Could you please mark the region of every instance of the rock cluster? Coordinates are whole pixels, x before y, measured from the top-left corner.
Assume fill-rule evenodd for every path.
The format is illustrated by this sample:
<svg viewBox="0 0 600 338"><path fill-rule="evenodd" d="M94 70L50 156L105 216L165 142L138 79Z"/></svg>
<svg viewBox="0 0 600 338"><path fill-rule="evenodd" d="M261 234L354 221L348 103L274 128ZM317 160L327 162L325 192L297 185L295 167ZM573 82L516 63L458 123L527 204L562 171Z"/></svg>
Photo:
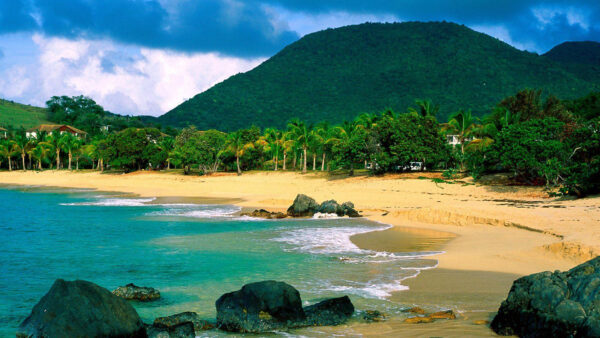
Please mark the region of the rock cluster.
<svg viewBox="0 0 600 338"><path fill-rule="evenodd" d="M125 300L114 295L108 290L90 282L78 280L74 281L65 281L58 278L48 292L34 307L30 315L21 323L16 334L16 337L145 337L146 333L143 323L134 308Z"/></svg>
<svg viewBox="0 0 600 338"><path fill-rule="evenodd" d="M202 331L213 329L214 325L202 319L195 312L185 312L166 317L156 318L152 325L145 325L131 304L98 285L85 281L77 281L69 282L59 279L33 309L31 313L21 324L17 332L17 337L118 337L183 338L194 337ZM217 314L217 328L232 332L257 333L311 326L342 324L354 314L354 306L347 296L330 299L303 308L299 292L292 286L283 282L271 281L264 281L245 285L240 290L222 295L216 302Z"/></svg>
<svg viewBox="0 0 600 338"><path fill-rule="evenodd" d="M293 217L312 217L315 213L330 214L335 214L339 216L360 217L360 214L354 208L354 204L351 202L346 202L340 205L334 200L325 201L320 205L312 198L303 194L298 194L293 203L287 210L287 215Z"/></svg>
<svg viewBox="0 0 600 338"><path fill-rule="evenodd" d="M451 310L440 311L428 314L426 311L418 307L414 307L407 310L403 312L411 313L417 315L412 317L407 318L404 322L413 324L424 323L429 323L434 321L437 319L452 319L450 320L456 319L455 313Z"/></svg>
<svg viewBox="0 0 600 338"><path fill-rule="evenodd" d="M288 216L287 215L281 212L271 212L264 209L257 209L252 212L246 213L241 213L241 216L247 216L259 218L272 219L280 219L285 218Z"/></svg>
<svg viewBox="0 0 600 338"><path fill-rule="evenodd" d="M128 300L133 300L145 302L148 301L152 301L160 298L160 292L154 288L148 287L140 287L131 283L124 286L119 287L112 292L115 295L121 298Z"/></svg>
<svg viewBox="0 0 600 338"><path fill-rule="evenodd" d="M217 314L217 328L232 332L255 333L318 325L337 325L346 321L354 313L354 307L347 296L339 298L329 299L311 306L303 308L299 292L290 285L283 282L271 281L265 281L244 285L240 290L222 295L216 302Z"/></svg>
<svg viewBox="0 0 600 338"><path fill-rule="evenodd" d="M523 277L514 282L506 300L502 303L498 313L491 324L491 328L497 333L503 335L516 335L523 337L600 337L600 257L597 257L566 272L542 272Z"/></svg>

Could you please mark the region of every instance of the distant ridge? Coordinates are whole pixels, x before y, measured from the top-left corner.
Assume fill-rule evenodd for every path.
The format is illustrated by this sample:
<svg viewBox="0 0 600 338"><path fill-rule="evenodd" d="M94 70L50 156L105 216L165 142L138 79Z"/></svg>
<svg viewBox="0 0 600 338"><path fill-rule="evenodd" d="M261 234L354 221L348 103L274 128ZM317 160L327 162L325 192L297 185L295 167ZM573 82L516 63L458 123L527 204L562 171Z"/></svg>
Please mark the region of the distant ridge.
<svg viewBox="0 0 600 338"><path fill-rule="evenodd" d="M600 43L591 41L584 41L580 42L565 42L556 46L543 55L557 62L566 63L576 63L590 65L600 66Z"/></svg>
<svg viewBox="0 0 600 338"><path fill-rule="evenodd" d="M284 49L251 71L233 76L176 107L158 119L161 123L181 127L193 125L201 129L216 128L227 131L252 125L282 127L291 118L296 117L311 122L326 120L336 123L364 112L376 112L389 108L402 112L417 99L429 99L440 106L440 119L444 119L452 112L460 108L471 109L478 115L486 114L498 101L524 88L538 88L562 98L574 98L600 88L600 80L593 75L583 73L580 67L569 67L548 57L518 50L499 40L457 24L444 22L409 22L389 24L369 23L325 30L307 35Z"/></svg>

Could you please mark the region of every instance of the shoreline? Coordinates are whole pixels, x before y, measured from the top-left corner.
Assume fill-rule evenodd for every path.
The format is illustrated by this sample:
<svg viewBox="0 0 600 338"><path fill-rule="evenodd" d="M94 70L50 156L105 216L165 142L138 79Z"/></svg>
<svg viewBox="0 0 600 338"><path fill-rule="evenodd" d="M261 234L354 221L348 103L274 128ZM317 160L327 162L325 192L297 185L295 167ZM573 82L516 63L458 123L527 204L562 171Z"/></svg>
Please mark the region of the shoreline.
<svg viewBox="0 0 600 338"><path fill-rule="evenodd" d="M243 175L185 176L168 173L142 172L121 175L84 172L45 171L41 172L0 172L0 184L41 188L93 189L102 192L143 197L157 197L152 203L235 204L244 211L262 207L271 211L285 211L297 193L305 193L320 202L327 199L335 199L339 202L352 201L368 220L392 226L391 228L352 236L351 241L360 248L378 251L401 252L407 248L397 240L408 235L425 240L427 251L445 251L429 257L438 261L437 268L421 271L417 277L403 280L410 290L394 292L390 300L422 306L453 308L464 312L456 321L417 325L404 324L396 319L377 324L352 324L350 332L367 335L406 335L443 333L451 336L470 335L489 336L494 334L486 325L475 325L474 321L486 321L507 295L513 280L523 275L548 270L566 270L596 255L600 248L591 244L600 236L600 198L567 201L545 198L539 189L507 187L486 187L471 185L439 185L428 180L406 179L394 177L329 180L318 175L304 175L288 172L256 172ZM487 292L482 302L481 289Z"/></svg>

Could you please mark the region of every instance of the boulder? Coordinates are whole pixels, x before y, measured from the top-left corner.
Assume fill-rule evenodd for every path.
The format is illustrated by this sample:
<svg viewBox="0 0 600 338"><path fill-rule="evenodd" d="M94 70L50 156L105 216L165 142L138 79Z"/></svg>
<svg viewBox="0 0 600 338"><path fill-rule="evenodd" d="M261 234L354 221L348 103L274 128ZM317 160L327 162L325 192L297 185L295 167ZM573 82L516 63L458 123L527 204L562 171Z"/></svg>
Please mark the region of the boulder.
<svg viewBox="0 0 600 338"><path fill-rule="evenodd" d="M169 326L164 326L160 324L155 324L147 327L147 334L148 338L193 338L196 336L193 323L189 322L183 322L178 324Z"/></svg>
<svg viewBox="0 0 600 338"><path fill-rule="evenodd" d="M503 335L517 335L523 337L548 337L552 336L569 337L600 337L600 257L597 257L566 272L543 272L534 274L517 279L513 284L506 300L502 302L498 312L491 324L491 328L497 333Z"/></svg>
<svg viewBox="0 0 600 338"><path fill-rule="evenodd" d="M127 300L133 300L145 302L148 301L152 301L160 298L160 292L154 288L148 287L140 287L131 283L124 286L122 286L114 290L112 293L117 296Z"/></svg>
<svg viewBox="0 0 600 338"><path fill-rule="evenodd" d="M342 297L329 299L310 306L303 308L307 318L307 325L327 326L332 325L338 325L344 323L351 317L354 312L354 307L348 296L344 296Z"/></svg>
<svg viewBox="0 0 600 338"><path fill-rule="evenodd" d="M344 202L341 206L341 207L343 211L343 215L345 215L351 217L361 217L361 216L354 208L354 204L351 202Z"/></svg>
<svg viewBox="0 0 600 338"><path fill-rule="evenodd" d="M184 323L189 322L193 323L194 330L198 333L205 330L209 330L214 328L213 324L201 319L197 313L193 312L185 312L165 317L160 317L155 319L153 325L155 326L168 327L172 327Z"/></svg>
<svg viewBox="0 0 600 338"><path fill-rule="evenodd" d="M146 333L143 323L134 308L124 300L114 295L108 290L90 282L81 280L71 281L65 281L61 279L57 279L50 289L33 308L32 312L20 325L16 333L16 337L145 337Z"/></svg>
<svg viewBox="0 0 600 338"><path fill-rule="evenodd" d="M341 206L334 200L327 200L329 201L324 201L319 207L317 211L317 212L325 214L336 214L339 216L343 216L344 212Z"/></svg>
<svg viewBox="0 0 600 338"><path fill-rule="evenodd" d="M216 302L217 316L217 327L222 330L236 332L251 332L256 333L300 326L299 323L304 321L306 317L303 309L299 292L293 287L283 282L271 281L264 281L245 285L240 290L222 295Z"/></svg>
<svg viewBox="0 0 600 338"><path fill-rule="evenodd" d="M287 209L287 215L293 217L311 217L318 211L319 205L314 199L303 194L298 194L295 199L292 205Z"/></svg>

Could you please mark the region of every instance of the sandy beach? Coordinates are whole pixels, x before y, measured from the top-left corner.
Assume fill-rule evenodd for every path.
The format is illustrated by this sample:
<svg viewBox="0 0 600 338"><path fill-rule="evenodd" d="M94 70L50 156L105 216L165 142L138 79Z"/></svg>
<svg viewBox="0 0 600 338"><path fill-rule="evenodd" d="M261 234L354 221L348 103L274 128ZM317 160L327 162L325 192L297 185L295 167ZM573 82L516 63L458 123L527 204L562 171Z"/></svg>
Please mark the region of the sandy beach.
<svg viewBox="0 0 600 338"><path fill-rule="evenodd" d="M490 336L494 333L484 325L474 324L489 319L509 290L513 280L523 275L546 270L565 270L600 254L600 198L594 197L576 200L562 200L551 198L540 188L482 186L465 179L453 184L437 183L412 174L377 177L332 178L320 173L301 174L288 172L250 172L243 175L221 174L210 176L184 176L176 173L142 172L127 174L103 174L96 172L69 172L65 171L23 172L0 172L0 184L82 188L121 192L164 199L186 198L203 203L232 203L248 209L263 208L274 211L286 210L298 193L308 194L319 202L330 199L340 202L351 201L368 219L396 226L388 230L353 236L352 241L362 248L386 251L441 250L445 253L431 257L438 260L438 268L424 271L416 278L403 281L411 290L395 293L392 299L426 308L460 308L463 313L456 321L440 321L430 324L411 325L391 320L382 324L352 326L348 332L367 336L394 335L429 336L433 335L456 336Z"/></svg>

